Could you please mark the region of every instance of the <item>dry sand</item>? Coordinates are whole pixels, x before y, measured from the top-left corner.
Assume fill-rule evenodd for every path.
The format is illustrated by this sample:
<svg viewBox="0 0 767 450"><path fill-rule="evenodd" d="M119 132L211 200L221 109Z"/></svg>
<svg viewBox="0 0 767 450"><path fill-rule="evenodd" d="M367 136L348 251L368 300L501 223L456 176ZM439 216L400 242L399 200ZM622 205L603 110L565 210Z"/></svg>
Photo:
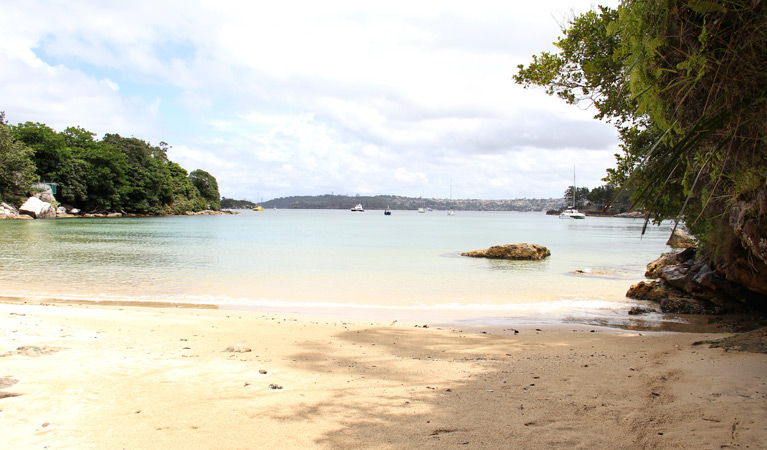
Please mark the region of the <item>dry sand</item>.
<svg viewBox="0 0 767 450"><path fill-rule="evenodd" d="M0 449L410 449L414 448L455 449L672 449L767 448L767 354L730 352L692 343L722 335L637 332L567 325L507 329L457 329L368 322L347 323L315 319L282 317L253 312L172 308L0 304Z"/></svg>

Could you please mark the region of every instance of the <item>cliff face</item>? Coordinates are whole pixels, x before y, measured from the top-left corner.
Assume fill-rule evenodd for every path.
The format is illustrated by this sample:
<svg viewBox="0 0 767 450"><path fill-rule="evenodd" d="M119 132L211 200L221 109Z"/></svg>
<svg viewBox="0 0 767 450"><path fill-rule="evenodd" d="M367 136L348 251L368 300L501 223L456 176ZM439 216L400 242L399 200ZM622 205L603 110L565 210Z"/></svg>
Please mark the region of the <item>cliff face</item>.
<svg viewBox="0 0 767 450"><path fill-rule="evenodd" d="M724 234L722 238L724 242L716 256L712 258L715 268L729 280L757 293L767 294L767 187L762 186L751 198L737 202L730 208L728 213L723 220L727 220L721 228Z"/></svg>

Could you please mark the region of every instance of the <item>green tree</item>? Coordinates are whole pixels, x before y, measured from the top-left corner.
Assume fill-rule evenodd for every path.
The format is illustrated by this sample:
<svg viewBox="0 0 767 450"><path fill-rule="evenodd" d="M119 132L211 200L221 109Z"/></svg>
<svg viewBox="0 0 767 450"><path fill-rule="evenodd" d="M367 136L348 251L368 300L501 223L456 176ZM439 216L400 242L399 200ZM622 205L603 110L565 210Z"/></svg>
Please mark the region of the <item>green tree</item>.
<svg viewBox="0 0 767 450"><path fill-rule="evenodd" d="M106 134L102 141L118 150L125 156L127 167L125 178L126 184L123 190L123 207L128 211L147 214L159 214L173 199L171 176L167 166L168 162L164 151L158 147L154 147L142 140L135 138L124 138L116 134Z"/></svg>
<svg viewBox="0 0 767 450"><path fill-rule="evenodd" d="M767 239L767 212L760 204L767 195L767 80L764 63L767 59L767 3L747 0L706 1L648 0L624 0L616 12L606 8L574 18L563 31L565 36L556 43L559 53L534 58L530 67L521 66L515 80L527 86L538 85L574 104L586 98L593 100L599 118L614 119L619 128L622 154L616 155L618 166L608 171L607 182L633 189L633 201L657 220L668 218L683 219L701 243L708 258L730 278L767 294L767 285L758 282L767 278L767 249L757 244Z"/></svg>
<svg viewBox="0 0 767 450"><path fill-rule="evenodd" d="M34 153L32 149L20 142L14 139L11 129L7 124L5 120L4 112L0 112L0 199L16 203L30 190L31 183L37 180L34 163L32 159Z"/></svg>
<svg viewBox="0 0 767 450"><path fill-rule="evenodd" d="M104 142L95 140L95 134L79 127L69 127L62 133L74 159L80 160L71 167L84 169L80 181L86 187L87 195L83 204L79 205L82 209L101 211L118 211L123 209L123 199L127 186L126 173L129 169L126 156L116 148Z"/></svg>
<svg viewBox="0 0 767 450"><path fill-rule="evenodd" d="M589 189L586 187L582 187L574 188L574 186L569 186L564 193L565 204L569 207L574 205L576 209L583 209L586 201L589 194ZM575 200L573 197L573 192L575 192Z"/></svg>
<svg viewBox="0 0 767 450"><path fill-rule="evenodd" d="M34 151L33 160L36 166L37 173L41 180L48 181L56 181L62 162L70 157L64 136L44 124L29 122L12 127L15 138L24 143Z"/></svg>
<svg viewBox="0 0 767 450"><path fill-rule="evenodd" d="M210 209L216 210L220 210L220 196L216 179L206 171L198 169L193 171L189 174L189 178L207 204Z"/></svg>
<svg viewBox="0 0 767 450"><path fill-rule="evenodd" d="M188 175L186 170L176 163L169 161L168 168L172 186L173 198L170 204L171 213L176 214L181 214L187 211L200 211L206 209L207 204L204 198L200 194L197 188L192 184L192 180Z"/></svg>

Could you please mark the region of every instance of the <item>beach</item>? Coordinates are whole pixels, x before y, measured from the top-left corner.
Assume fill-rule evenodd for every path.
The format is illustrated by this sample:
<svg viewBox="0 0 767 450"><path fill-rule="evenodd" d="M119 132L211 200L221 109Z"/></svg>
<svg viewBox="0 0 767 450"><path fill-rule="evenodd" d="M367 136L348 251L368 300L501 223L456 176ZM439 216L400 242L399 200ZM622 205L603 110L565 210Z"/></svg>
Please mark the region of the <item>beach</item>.
<svg viewBox="0 0 767 450"><path fill-rule="evenodd" d="M349 449L457 448L582 449L767 448L767 355L730 351L693 343L728 336L724 334L646 332L567 324L459 328L437 324L326 319L245 311L163 305L54 303L4 300L0 305L0 449L245 449L284 448Z"/></svg>

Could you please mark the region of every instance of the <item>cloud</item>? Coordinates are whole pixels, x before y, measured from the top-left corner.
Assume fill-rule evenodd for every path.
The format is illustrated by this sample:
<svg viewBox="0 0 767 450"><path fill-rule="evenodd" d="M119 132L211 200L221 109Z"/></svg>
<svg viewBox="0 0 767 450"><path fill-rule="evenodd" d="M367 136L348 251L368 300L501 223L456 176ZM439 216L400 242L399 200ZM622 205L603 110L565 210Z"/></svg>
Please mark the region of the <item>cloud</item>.
<svg viewBox="0 0 767 450"><path fill-rule="evenodd" d="M345 193L447 196L450 176L454 176L454 193L479 198L538 197L559 196L567 185L576 162L584 184L594 187L614 161L617 139L611 127L591 120L592 112L578 110L535 90L525 90L511 81L518 63L526 63L530 55L548 49L559 34L558 20L567 15L571 3L582 12L591 7L584 0L546 0L524 5L498 1L454 2L359 2L139 1L128 4L31 0L6 6L0 13L0 107L11 121L40 121L56 129L77 125L98 133L118 133L173 145L169 156L190 171L199 167L215 175L226 197L275 197L296 194Z"/></svg>

